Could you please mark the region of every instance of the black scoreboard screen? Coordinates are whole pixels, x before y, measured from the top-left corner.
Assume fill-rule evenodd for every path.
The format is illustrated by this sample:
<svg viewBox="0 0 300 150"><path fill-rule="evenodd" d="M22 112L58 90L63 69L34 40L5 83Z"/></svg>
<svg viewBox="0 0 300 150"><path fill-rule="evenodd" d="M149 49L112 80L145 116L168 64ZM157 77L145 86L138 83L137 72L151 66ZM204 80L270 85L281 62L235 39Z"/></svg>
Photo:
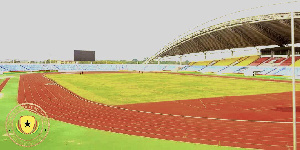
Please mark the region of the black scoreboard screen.
<svg viewBox="0 0 300 150"><path fill-rule="evenodd" d="M78 50L77 50L74 50L74 61L95 61L95 51Z"/></svg>

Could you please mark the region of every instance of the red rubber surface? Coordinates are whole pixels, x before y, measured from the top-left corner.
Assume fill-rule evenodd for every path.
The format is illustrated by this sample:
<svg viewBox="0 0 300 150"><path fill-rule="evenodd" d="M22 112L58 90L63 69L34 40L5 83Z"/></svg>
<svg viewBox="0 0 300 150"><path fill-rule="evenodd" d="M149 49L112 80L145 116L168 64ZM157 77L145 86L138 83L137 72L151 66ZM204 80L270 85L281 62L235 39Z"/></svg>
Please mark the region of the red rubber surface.
<svg viewBox="0 0 300 150"><path fill-rule="evenodd" d="M188 116L198 116L210 118L218 118L238 120L266 121L283 122L292 122L292 92L283 92L285 93L263 94L259 95L237 96L231 96L212 98L207 98L188 100L167 101L163 102L142 103L136 104L118 105L121 107L138 110L164 113L169 114L173 114ZM300 119L300 109L298 106L297 109L298 119ZM300 103L300 99L298 98L296 103ZM300 91L295 94L299 95Z"/></svg>
<svg viewBox="0 0 300 150"><path fill-rule="evenodd" d="M1 83L0 88L0 93L2 90L5 86L9 80L11 78L7 78Z"/></svg>
<svg viewBox="0 0 300 150"><path fill-rule="evenodd" d="M270 149L274 150L291 148L292 144L292 124L285 122L278 123L270 122L266 123L260 122L247 121L253 115L254 120L263 119L259 117L261 112L250 111L246 114L233 116L227 112L236 113L235 111L247 112L246 109L253 108L262 109L262 116L265 110L268 113L274 112L272 121L290 121L291 116L290 108L283 107L290 107L291 102L289 93L282 93L277 95L273 95L254 96L250 102L248 99L240 99L243 97L227 97L220 99L202 100L206 107L197 104L197 100L154 103L147 104L149 106L157 106L157 108L143 107L144 104L128 105L124 107L131 108L140 108L137 110L144 110L149 109L155 112L141 112L134 110L122 108L118 106L109 106L89 101L81 98L48 80L40 74L27 74L20 77L18 102L22 103L26 102L30 103L34 103L42 107L51 118L62 121L82 126L113 132L170 140L206 144L249 148ZM273 103L273 101L283 102L279 96L283 94L282 98L289 99L282 104ZM264 108L256 106L262 101L264 107L268 104L273 106ZM174 116L181 113L184 115L192 115L196 117L186 116ZM217 117L220 119L208 118L200 118L203 117L210 117L209 114L213 117ZM243 121L236 120L226 120L231 118L232 119L247 119ZM213 110L217 108L223 108L220 110ZM233 106L239 106L236 110ZM158 112L164 112L169 114L163 114ZM273 111L274 106L278 109ZM279 98L274 100L274 96ZM198 108L194 110L193 106ZM271 113L266 116L272 116ZM221 100L223 104L219 104ZM184 106L190 104L190 106Z"/></svg>

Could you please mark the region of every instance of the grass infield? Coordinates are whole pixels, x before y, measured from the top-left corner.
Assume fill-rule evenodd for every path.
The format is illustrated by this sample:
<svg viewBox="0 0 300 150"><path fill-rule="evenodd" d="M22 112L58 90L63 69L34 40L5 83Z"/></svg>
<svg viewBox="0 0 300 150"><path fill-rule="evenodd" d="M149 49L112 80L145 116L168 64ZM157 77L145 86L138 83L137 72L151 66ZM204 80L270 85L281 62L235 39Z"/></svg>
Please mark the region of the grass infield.
<svg viewBox="0 0 300 150"><path fill-rule="evenodd" d="M239 79L215 77L203 76L190 76L174 74L150 73L139 74L137 73L114 73L112 74L106 73L100 74L86 74L82 75L76 74L48 74L47 76L68 89L81 96L90 100L111 105L117 105L152 102L166 101L190 99L205 98L227 96L255 95L260 94L273 93L277 93L291 91L292 88L291 83L276 82L246 79ZM298 91L300 87L296 86Z"/></svg>

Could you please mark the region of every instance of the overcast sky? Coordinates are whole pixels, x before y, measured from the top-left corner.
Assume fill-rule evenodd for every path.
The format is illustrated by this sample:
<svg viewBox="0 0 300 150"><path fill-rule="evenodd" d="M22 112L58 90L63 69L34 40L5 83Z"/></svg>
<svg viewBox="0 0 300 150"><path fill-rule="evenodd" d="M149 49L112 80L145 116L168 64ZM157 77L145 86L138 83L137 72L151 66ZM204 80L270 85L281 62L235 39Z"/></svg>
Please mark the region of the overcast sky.
<svg viewBox="0 0 300 150"><path fill-rule="evenodd" d="M37 60L48 59L73 60L73 50L91 50L96 51L96 59L101 60L109 59L118 60L122 59L129 60L136 58L141 60L152 55L169 42L180 35L201 24L212 19L244 9L281 2L286 2L292 0L180 0L153 0L149 1L137 0L112 0L108 1L94 0L53 0L49 1L35 0L9 0L0 2L0 60L8 59ZM261 9L250 14L260 13ZM293 5L299 5L299 1Z"/></svg>

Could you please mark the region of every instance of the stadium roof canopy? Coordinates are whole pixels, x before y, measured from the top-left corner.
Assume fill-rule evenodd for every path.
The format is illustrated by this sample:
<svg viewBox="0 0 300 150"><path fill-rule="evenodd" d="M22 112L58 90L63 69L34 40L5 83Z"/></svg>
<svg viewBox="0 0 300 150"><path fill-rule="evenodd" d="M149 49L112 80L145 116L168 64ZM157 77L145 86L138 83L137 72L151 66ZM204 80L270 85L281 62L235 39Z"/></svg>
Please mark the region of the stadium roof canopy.
<svg viewBox="0 0 300 150"><path fill-rule="evenodd" d="M262 15L249 17L228 21L215 25L190 33L183 37L175 41L164 47L153 56L148 59L145 63L149 62L160 57L180 55L210 51L216 50L220 50L238 48L251 47L262 46L275 45L284 46L291 43L291 13L276 13L274 14ZM294 18L295 22L295 43L300 43L300 12L295 12Z"/></svg>

